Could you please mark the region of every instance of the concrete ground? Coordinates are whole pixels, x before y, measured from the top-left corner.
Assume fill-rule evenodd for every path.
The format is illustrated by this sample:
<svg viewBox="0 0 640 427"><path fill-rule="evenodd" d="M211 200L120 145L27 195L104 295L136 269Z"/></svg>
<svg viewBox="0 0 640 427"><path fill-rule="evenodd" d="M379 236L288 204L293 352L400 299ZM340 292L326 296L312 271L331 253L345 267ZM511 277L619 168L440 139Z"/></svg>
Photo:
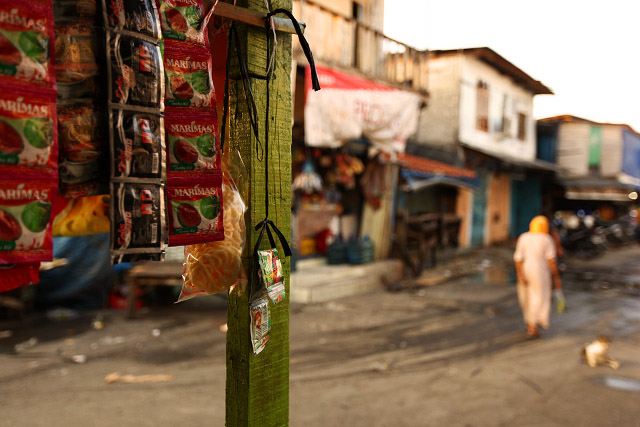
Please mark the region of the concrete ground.
<svg viewBox="0 0 640 427"><path fill-rule="evenodd" d="M610 252L592 262L570 261L565 276L568 311L552 316L552 326L539 341L526 341L516 300L509 250L491 250L457 260L426 274L420 281L393 286L394 292L379 291L318 304L291 306L291 426L638 426L640 418L640 311L640 247L630 247ZM126 321L122 312L112 310L82 314L74 319L51 320L34 317L23 323L0 323L0 426L224 426L225 335L220 328L226 317L225 300L211 296L173 306L155 307L133 321ZM622 363L618 372L606 367L590 368L579 359L582 345L601 334L612 336L611 355ZM111 372L126 374L171 374L173 379L165 383L106 384L104 377ZM474 261L479 265L460 277L456 271ZM455 277L447 282L428 280L429 274ZM97 314L102 315L103 329L93 329Z"/></svg>

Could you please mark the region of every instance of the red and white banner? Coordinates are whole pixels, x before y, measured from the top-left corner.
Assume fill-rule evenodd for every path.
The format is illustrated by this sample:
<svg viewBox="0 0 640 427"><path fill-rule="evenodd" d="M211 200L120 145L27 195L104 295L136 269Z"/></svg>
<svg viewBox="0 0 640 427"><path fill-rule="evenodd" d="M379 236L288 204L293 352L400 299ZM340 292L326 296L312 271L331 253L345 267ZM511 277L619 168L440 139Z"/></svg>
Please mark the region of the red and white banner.
<svg viewBox="0 0 640 427"><path fill-rule="evenodd" d="M365 137L376 147L385 152L404 152L407 138L414 134L417 129L422 98L417 94L377 84L368 80L322 67L316 67L322 90L315 92L307 89L305 112L305 138L307 146L320 147L341 147L350 140ZM307 67L307 82L310 82L310 72Z"/></svg>

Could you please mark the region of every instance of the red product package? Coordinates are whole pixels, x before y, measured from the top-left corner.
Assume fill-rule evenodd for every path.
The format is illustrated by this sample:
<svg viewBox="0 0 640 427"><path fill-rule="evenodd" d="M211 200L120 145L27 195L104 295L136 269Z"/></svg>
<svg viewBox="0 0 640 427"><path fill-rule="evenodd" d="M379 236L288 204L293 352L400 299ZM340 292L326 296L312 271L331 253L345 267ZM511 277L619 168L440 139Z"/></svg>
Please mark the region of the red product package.
<svg viewBox="0 0 640 427"><path fill-rule="evenodd" d="M52 2L47 2L35 0L0 0L0 77L47 87L55 87L55 80L53 62L54 43Z"/></svg>
<svg viewBox="0 0 640 427"><path fill-rule="evenodd" d="M185 112L181 109L171 108L165 111L165 131L168 165L168 172L171 176L199 174L203 172L220 172L221 154L219 150L217 126L217 119L215 110L207 111L193 111Z"/></svg>
<svg viewBox="0 0 640 427"><path fill-rule="evenodd" d="M165 105L177 107L208 108L215 108L215 93L212 81L212 61L211 56L207 48L200 46L183 43L171 40L165 40L164 56L165 74Z"/></svg>
<svg viewBox="0 0 640 427"><path fill-rule="evenodd" d="M4 292L23 286L39 282L39 269L40 265L39 261L34 263L20 263L16 264L0 265L0 292Z"/></svg>
<svg viewBox="0 0 640 427"><path fill-rule="evenodd" d="M206 28L203 28L203 21L205 17L205 13L202 0L164 0L160 2L159 8L163 37L166 39L171 39L185 41L202 45L206 44L208 40Z"/></svg>
<svg viewBox="0 0 640 427"><path fill-rule="evenodd" d="M0 264L9 264L19 262L49 261L52 257L51 210L53 200L56 193L56 184L54 180L45 181L25 180L20 181L0 181Z"/></svg>
<svg viewBox="0 0 640 427"><path fill-rule="evenodd" d="M218 174L206 178L190 179L174 179L167 182L167 195L169 206L169 246L176 246L217 241L224 239L224 234L222 204L222 176Z"/></svg>
<svg viewBox="0 0 640 427"><path fill-rule="evenodd" d="M56 107L56 96L55 91L48 89L41 89L19 85L9 85L3 82L0 86L0 143L0 174L10 172L20 172L32 175L45 173L56 174L58 153L57 144Z"/></svg>

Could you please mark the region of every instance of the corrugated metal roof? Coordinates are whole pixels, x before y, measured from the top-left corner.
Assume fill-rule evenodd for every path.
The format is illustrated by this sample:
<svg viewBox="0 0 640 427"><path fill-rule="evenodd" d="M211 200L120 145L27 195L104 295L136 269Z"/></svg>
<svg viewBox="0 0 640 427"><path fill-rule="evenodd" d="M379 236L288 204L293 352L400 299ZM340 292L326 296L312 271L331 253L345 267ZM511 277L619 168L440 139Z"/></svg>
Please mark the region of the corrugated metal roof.
<svg viewBox="0 0 640 427"><path fill-rule="evenodd" d="M444 175L452 177L469 178L476 178L476 173L469 169L458 167L437 161L404 153L399 153L397 156L397 161L403 168L427 174L438 175Z"/></svg>

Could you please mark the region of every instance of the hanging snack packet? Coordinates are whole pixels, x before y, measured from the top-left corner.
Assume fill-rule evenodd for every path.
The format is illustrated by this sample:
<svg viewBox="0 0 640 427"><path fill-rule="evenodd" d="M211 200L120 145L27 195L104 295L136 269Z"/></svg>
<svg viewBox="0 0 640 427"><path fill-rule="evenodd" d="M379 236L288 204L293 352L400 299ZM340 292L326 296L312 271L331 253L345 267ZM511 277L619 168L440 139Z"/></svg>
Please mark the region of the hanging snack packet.
<svg viewBox="0 0 640 427"><path fill-rule="evenodd" d="M38 85L51 87L55 85L53 66L51 62L53 47L53 17L51 5L46 2L35 0L0 0L0 75L21 81Z"/></svg>
<svg viewBox="0 0 640 427"><path fill-rule="evenodd" d="M274 247L273 249L258 251L259 276L264 286L267 287L280 282L283 280L281 263L278 257L278 251Z"/></svg>
<svg viewBox="0 0 640 427"><path fill-rule="evenodd" d="M237 284L242 285L242 281L238 282L243 273L241 256L244 248L245 230L244 214L246 207L233 179L231 179L228 166L224 166L223 171L223 182L222 186L224 214L223 218L224 232L224 240L210 243L198 244L185 246L185 256L183 278L184 282L178 302L200 295L212 294L226 290ZM226 153L224 165L228 165L228 153Z"/></svg>
<svg viewBox="0 0 640 427"><path fill-rule="evenodd" d="M112 169L111 173L113 178L154 178L159 180L163 179L165 163L164 124L162 115L132 110L111 109L109 113L109 122L112 158Z"/></svg>
<svg viewBox="0 0 640 427"><path fill-rule="evenodd" d="M153 184L133 182L111 182L111 193L110 216L112 220L111 231L111 241L112 257L115 262L125 259L130 255L135 254L135 259L155 259L163 253L164 247L165 212L164 205L164 187L160 184Z"/></svg>
<svg viewBox="0 0 640 427"><path fill-rule="evenodd" d="M97 0L55 0L53 5L54 9L54 17L57 21L58 18L65 19L80 19L88 21L95 21L97 18Z"/></svg>
<svg viewBox="0 0 640 427"><path fill-rule="evenodd" d="M101 57L98 40L98 30L92 22L80 21L67 21L63 22L56 22L55 29L55 73L58 90L58 97L62 99L90 97L94 98L97 89L96 78L99 68L97 57Z"/></svg>
<svg viewBox="0 0 640 427"><path fill-rule="evenodd" d="M55 182L24 181L19 182L15 181L0 181L0 264L6 264L19 262L51 261L52 253L52 240L50 223L52 202L56 192Z"/></svg>
<svg viewBox="0 0 640 427"><path fill-rule="evenodd" d="M202 0L163 0L160 4L160 15L163 38L185 41L202 45L206 44L206 36L207 32L202 30L202 24L204 17L204 8Z"/></svg>
<svg viewBox="0 0 640 427"><path fill-rule="evenodd" d="M133 37L112 33L107 35L107 56L109 63L109 102L113 104L132 106L142 106L162 110L164 106L164 86L162 62L159 45Z"/></svg>
<svg viewBox="0 0 640 427"><path fill-rule="evenodd" d="M200 179L192 180L184 180L179 182L169 180L167 184L167 197L169 205L169 246L179 246L191 244L212 242L224 239L221 179L220 175L214 175L204 183Z"/></svg>
<svg viewBox="0 0 640 427"><path fill-rule="evenodd" d="M105 18L105 23L108 30L114 30L124 33L129 33L138 37L146 37L157 42L161 37L155 0L103 0L103 11Z"/></svg>
<svg viewBox="0 0 640 427"><path fill-rule="evenodd" d="M40 265L39 261L34 263L1 264L0 265L0 292L4 292L23 286L40 282L39 281L39 269Z"/></svg>
<svg viewBox="0 0 640 427"><path fill-rule="evenodd" d="M31 174L45 171L55 171L57 167L57 154L56 138L57 134L55 112L55 92L48 89L38 89L20 85L13 85L1 84L0 89L0 162L4 171L14 170Z"/></svg>
<svg viewBox="0 0 640 427"><path fill-rule="evenodd" d="M220 170L220 155L218 151L217 136L217 124L215 110L209 111L195 111L187 113L183 112L179 109L167 109L165 116L165 131L167 143L168 170L175 176L179 175L173 172L211 172Z"/></svg>
<svg viewBox="0 0 640 427"><path fill-rule="evenodd" d="M57 110L59 153L59 165L60 193L69 198L75 198L108 193L107 167L108 149L106 142L104 116L91 100L76 100L75 102L63 103L58 104Z"/></svg>
<svg viewBox="0 0 640 427"><path fill-rule="evenodd" d="M283 281L272 285L266 288L266 291L269 298L274 304L277 304L285 299L286 293L285 284L283 279Z"/></svg>
<svg viewBox="0 0 640 427"><path fill-rule="evenodd" d="M259 354L265 347L270 337L269 333L271 328L271 319L270 315L269 302L267 298L263 297L251 303L250 307L251 321L251 337L253 349L255 355Z"/></svg>
<svg viewBox="0 0 640 427"><path fill-rule="evenodd" d="M215 97L211 75L212 71L211 55L207 48L166 40L164 51L166 106L205 108L212 108Z"/></svg>

